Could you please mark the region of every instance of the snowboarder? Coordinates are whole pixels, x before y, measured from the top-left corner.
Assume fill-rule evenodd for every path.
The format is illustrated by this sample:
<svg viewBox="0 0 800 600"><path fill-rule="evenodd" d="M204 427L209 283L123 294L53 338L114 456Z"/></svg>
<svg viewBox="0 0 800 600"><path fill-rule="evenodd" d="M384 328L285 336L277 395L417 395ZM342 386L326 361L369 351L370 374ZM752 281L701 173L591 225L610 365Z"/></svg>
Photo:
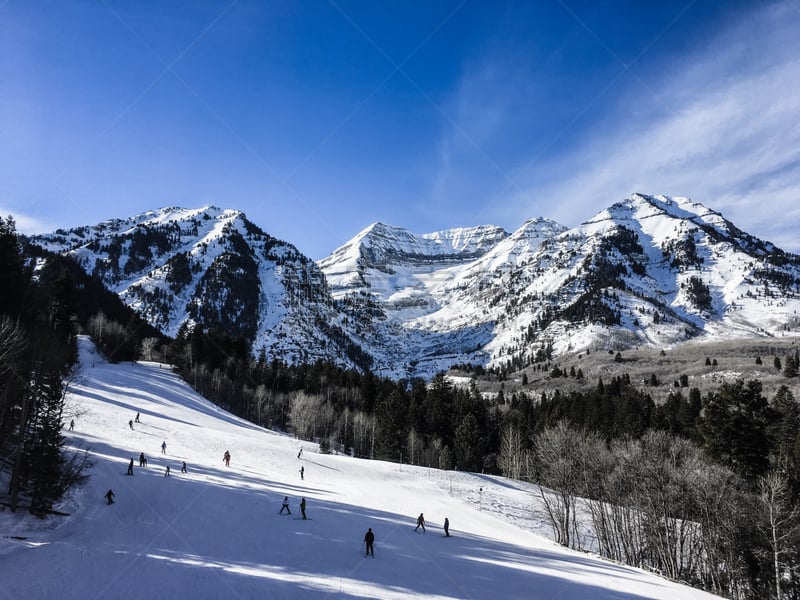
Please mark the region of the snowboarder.
<svg viewBox="0 0 800 600"><path fill-rule="evenodd" d="M131 430L135 429L133 427L133 422L131 419L129 422L129 426Z"/></svg>
<svg viewBox="0 0 800 600"><path fill-rule="evenodd" d="M450 536L449 531L449 520L446 516L444 522L444 529L445 537L449 537Z"/></svg>
<svg viewBox="0 0 800 600"><path fill-rule="evenodd" d="M162 454L165 454L166 452L166 448L167 446L165 441L162 441L161 450L162 450Z"/></svg>
<svg viewBox="0 0 800 600"><path fill-rule="evenodd" d="M419 517L417 519L417 524L415 528L416 532L421 526L424 534L425 532L425 522L424 518L423 513L420 513Z"/></svg>
<svg viewBox="0 0 800 600"><path fill-rule="evenodd" d="M168 464L165 469L164 477L169 477L170 475L170 467Z"/></svg>
<svg viewBox="0 0 800 600"><path fill-rule="evenodd" d="M128 466L127 473L127 475L133 475L134 461L134 460L132 457Z"/></svg>
<svg viewBox="0 0 800 600"><path fill-rule="evenodd" d="M184 460L182 463L181 473L185 473L184 474L188 472L186 463Z"/></svg>
<svg viewBox="0 0 800 600"><path fill-rule="evenodd" d="M226 450L223 457L223 462L225 463L226 467L229 467L229 465L231 457L230 452Z"/></svg>
<svg viewBox="0 0 800 600"><path fill-rule="evenodd" d="M280 515L281 513L282 515L284 508L290 516L291 512L292 511L290 511L288 498L286 495L283 500L282 507L279 513Z"/></svg>
<svg viewBox="0 0 800 600"><path fill-rule="evenodd" d="M111 488L106 492L105 497L107 500L107 504L109 505L114 503L114 494Z"/></svg>
<svg viewBox="0 0 800 600"><path fill-rule="evenodd" d="M305 467L301 466L300 471L301 480L305 479L304 478L304 468Z"/></svg>
<svg viewBox="0 0 800 600"><path fill-rule="evenodd" d="M301 446L300 448L297 457L299 460L301 457L303 452L303 448Z"/></svg>
<svg viewBox="0 0 800 600"><path fill-rule="evenodd" d="M74 430L75 422L73 418L70 422L69 429L69 431L73 431Z"/></svg>
<svg viewBox="0 0 800 600"><path fill-rule="evenodd" d="M142 467L146 467L147 465L147 460L143 452L140 453L139 462L139 466Z"/></svg>
<svg viewBox="0 0 800 600"><path fill-rule="evenodd" d="M135 423L140 423L140 414L138 411L137 413L134 420Z"/></svg>
<svg viewBox="0 0 800 600"><path fill-rule="evenodd" d="M374 535L370 527L365 535L364 539L366 552L365 556L371 555L374 559Z"/></svg>
<svg viewBox="0 0 800 600"><path fill-rule="evenodd" d="M307 519L305 510L306 506L306 500L303 496L300 503L300 508L302 516L302 519Z"/></svg>

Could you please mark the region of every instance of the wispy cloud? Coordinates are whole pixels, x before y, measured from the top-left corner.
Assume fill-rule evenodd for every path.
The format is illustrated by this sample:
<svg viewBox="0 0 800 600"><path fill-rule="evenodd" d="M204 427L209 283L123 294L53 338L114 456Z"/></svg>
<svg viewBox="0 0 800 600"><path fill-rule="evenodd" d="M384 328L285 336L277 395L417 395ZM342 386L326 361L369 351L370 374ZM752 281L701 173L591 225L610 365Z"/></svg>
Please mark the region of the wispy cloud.
<svg viewBox="0 0 800 600"><path fill-rule="evenodd" d="M581 219L635 191L688 196L722 212L742 228L792 251L800 250L796 227L800 219L800 104L800 37L800 10L785 2L754 13L709 40L703 51L683 58L663 78L649 78L649 90L632 82L614 112L613 127L598 125L585 131L583 146L534 166L524 179L528 188L509 197L505 209L518 215L519 220L541 214L574 226L576 217Z"/></svg>
<svg viewBox="0 0 800 600"><path fill-rule="evenodd" d="M0 216L5 217L10 216L14 218L16 231L23 234L32 234L50 232L58 228L50 223L45 222L35 217L16 210L8 209L4 206L0 206Z"/></svg>

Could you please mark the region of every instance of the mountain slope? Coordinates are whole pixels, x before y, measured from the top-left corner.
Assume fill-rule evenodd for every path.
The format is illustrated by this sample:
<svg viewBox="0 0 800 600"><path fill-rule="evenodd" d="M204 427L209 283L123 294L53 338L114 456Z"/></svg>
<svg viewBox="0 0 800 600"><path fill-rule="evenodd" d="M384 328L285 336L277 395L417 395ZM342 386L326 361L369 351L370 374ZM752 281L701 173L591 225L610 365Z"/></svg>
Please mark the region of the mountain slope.
<svg viewBox="0 0 800 600"><path fill-rule="evenodd" d="M228 334L245 338L256 352L264 351L268 357L291 362L312 362L319 359L332 360L344 366L364 365L366 360L341 327L341 317L334 307L323 276L315 263L303 255L292 245L269 236L252 223L239 211L207 207L199 209L167 208L101 224L43 236L32 236L29 240L50 250L70 255L152 324L171 336L176 336L183 327L196 325L215 328Z"/></svg>
<svg viewBox="0 0 800 600"><path fill-rule="evenodd" d="M67 419L75 417L76 431L64 433L72 443L90 445L96 462L88 485L59 507L71 515L38 520L28 515L0 513L0 575L6 596L32 600L52 598L254 598L299 599L324 597L405 600L413 598L529 599L532 595L563 600L639 600L646 598L697 600L715 597L631 568L605 562L587 554L568 551L534 532L549 529L539 518L530 486L497 478L318 454L313 444L304 443L303 460L297 460L298 441L240 420L205 401L167 369L156 363L110 365L102 361L86 338L81 338L81 369L70 388ZM376 534L375 559L363 557L363 536L369 526ZM124 476L129 459L145 452L149 467L134 467L134 477ZM414 519L423 511L428 521L427 533L414 533ZM300 497L307 498L309 521L296 520ZM283 496L289 496L292 516L278 515ZM441 537L443 517L449 517L453 538ZM102 496L112 487L117 501L109 507ZM142 421L132 431L126 423L139 411ZM229 469L221 463L225 449L233 454ZM181 462L188 463L188 475L180 474ZM171 477L163 476L166 465L171 465ZM301 481L298 470L302 464L306 476Z"/></svg>
<svg viewBox="0 0 800 600"><path fill-rule="evenodd" d="M633 194L571 230L548 219L531 219L511 234L491 225L418 234L376 222L316 265L290 244L272 238L237 211L209 207L191 210L172 208L30 239L54 251L70 254L152 324L171 335L197 324L246 338L255 354L294 363L323 359L392 377L427 376L465 362L513 371L562 353L676 345L693 339L714 341L739 337L797 335L800 330L800 258L738 229L720 214L686 198Z"/></svg>

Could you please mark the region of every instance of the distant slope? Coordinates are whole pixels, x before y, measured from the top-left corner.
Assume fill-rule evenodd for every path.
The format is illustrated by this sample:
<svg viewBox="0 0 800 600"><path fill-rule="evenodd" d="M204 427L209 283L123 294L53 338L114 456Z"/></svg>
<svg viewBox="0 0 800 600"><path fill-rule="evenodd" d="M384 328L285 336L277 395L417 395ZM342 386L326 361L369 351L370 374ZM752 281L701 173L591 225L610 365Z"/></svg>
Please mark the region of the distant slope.
<svg viewBox="0 0 800 600"><path fill-rule="evenodd" d="M661 579L651 574L564 549L529 530L548 530L532 508L530 486L497 478L318 454L314 444L304 443L303 461L297 459L298 441L244 422L203 400L169 370L157 364L108 364L95 354L89 340L81 338L82 368L69 389L67 419L76 418L75 432L65 432L70 443L90 445L96 464L88 485L59 507L71 515L41 520L0 511L0 574L5 595L26 600L105 598L235 598L316 599L320 597L407 600L414 598L529 600L532 596L570 600L708 599L713 596ZM376 558L363 557L363 535L369 526L376 534ZM427 517L427 533L415 533L412 523L420 511ZM299 498L307 498L309 521L297 520ZM278 515L283 496L289 496L293 516ZM447 515L454 537L443 539L440 526ZM102 495L113 487L117 502L108 507ZM124 475L129 459L136 461L133 478ZM225 449L233 454L229 469L221 463ZM138 468L139 452L147 454L148 468ZM131 430L127 423L138 411L142 420ZM179 473L183 460L188 464L188 475ZM301 481L298 469L303 465L306 477ZM163 476L168 464L172 475Z"/></svg>

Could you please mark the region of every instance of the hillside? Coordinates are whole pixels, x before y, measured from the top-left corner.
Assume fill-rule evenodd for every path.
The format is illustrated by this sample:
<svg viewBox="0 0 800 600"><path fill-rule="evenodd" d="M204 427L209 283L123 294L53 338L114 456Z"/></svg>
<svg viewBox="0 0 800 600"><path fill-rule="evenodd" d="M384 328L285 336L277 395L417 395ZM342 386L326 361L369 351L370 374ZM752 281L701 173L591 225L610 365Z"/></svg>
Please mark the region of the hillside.
<svg viewBox="0 0 800 600"><path fill-rule="evenodd" d="M96 463L89 483L58 507L70 515L37 520L26 514L0 513L0 585L6 596L30 599L63 598L301 598L452 599L527 599L537 597L565 600L639 600L649 598L698 600L714 596L661 579L654 575L560 548L545 537L548 529L536 507L529 486L499 478L318 454L316 447L258 427L227 414L195 394L165 366L156 363L106 364L94 351L88 339L81 338L81 367L69 388L67 420L75 418L75 432L65 432L72 444L89 446ZM364 558L362 539L368 526L376 533L376 558ZM125 476L128 460L145 452L150 464ZM426 534L414 533L414 518L423 511L429 521ZM299 498L307 497L309 521L297 520ZM289 495L293 516L278 515L282 497ZM440 524L449 516L453 537L443 538ZM107 506L102 496L113 487L117 502ZM221 463L226 449L232 453L230 468ZM142 422L127 426L138 411ZM181 461L188 463L188 474L180 474ZM166 464L171 466L171 477L163 476Z"/></svg>
<svg viewBox="0 0 800 600"><path fill-rule="evenodd" d="M562 354L537 368L529 367L501 378L455 369L449 373L453 381L465 383L474 377L478 387L484 394L495 395L502 389L505 396L520 391L537 398L543 392L550 394L557 388L563 393L593 389L601 378L607 383L613 377L629 375L634 386L646 392L659 404L670 394L679 390L686 397L689 388L697 388L704 395L712 391L717 391L722 383L755 379L762 383L764 396L771 399L781 386L787 386L795 398L800 397L800 379L786 377L773 365L776 357L783 363L787 355L796 353L800 342L793 337L775 338L754 337L719 341L699 340L661 349L646 347L619 350L619 360L614 349ZM555 367L568 373L582 371L582 380L570 375L553 378L552 371ZM680 382L681 376L685 376L685 387L676 387L674 383ZM650 384L652 375L656 377L657 385Z"/></svg>

